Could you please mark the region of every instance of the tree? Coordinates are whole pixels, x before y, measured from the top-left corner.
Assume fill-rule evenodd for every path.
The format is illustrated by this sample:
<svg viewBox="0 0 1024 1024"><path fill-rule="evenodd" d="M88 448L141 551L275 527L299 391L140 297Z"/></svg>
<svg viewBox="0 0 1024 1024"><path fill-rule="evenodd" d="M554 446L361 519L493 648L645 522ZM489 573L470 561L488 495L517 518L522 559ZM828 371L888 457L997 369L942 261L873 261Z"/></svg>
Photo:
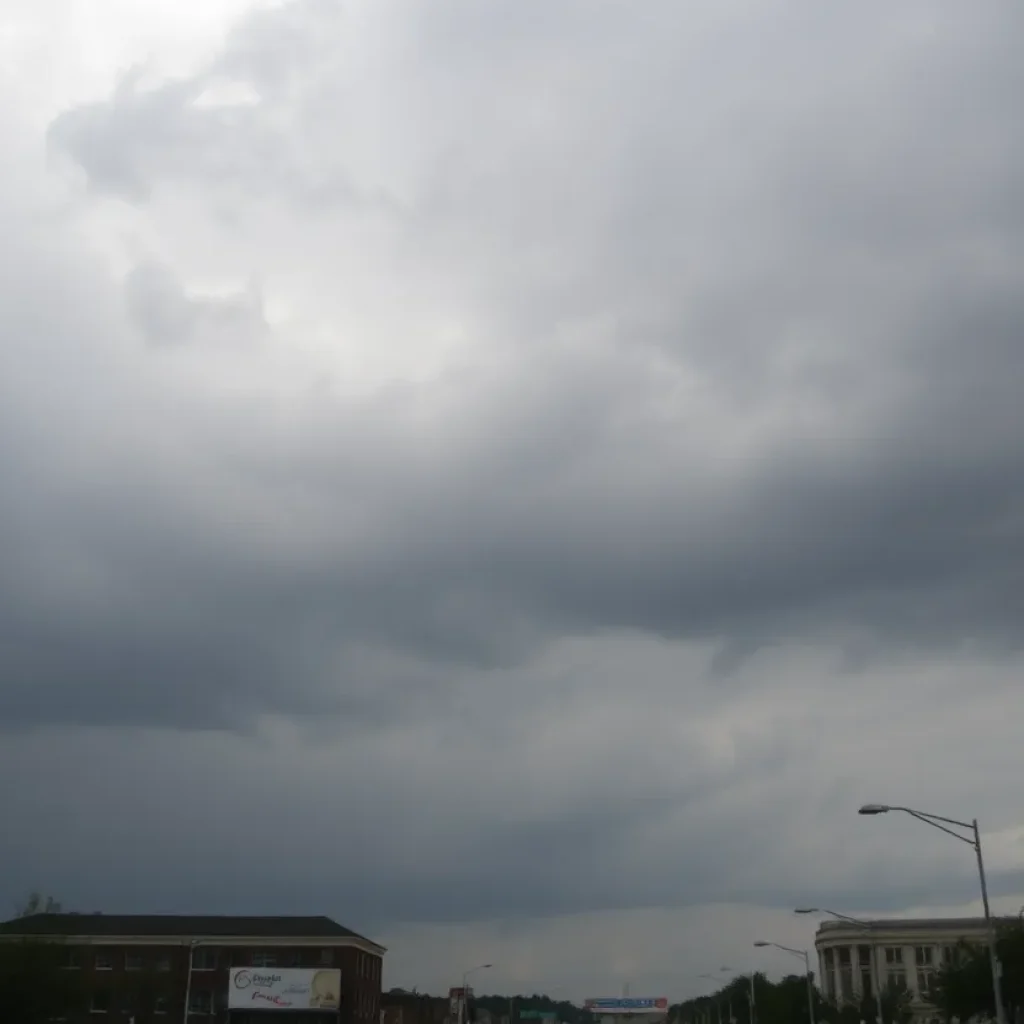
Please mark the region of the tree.
<svg viewBox="0 0 1024 1024"><path fill-rule="evenodd" d="M955 1018L966 1020L979 1015L995 1017L995 1004L988 946L962 943L957 947L955 959L939 972L932 998L944 1019L949 1021ZM1001 991L1009 1016L1013 1019L1015 1010L1024 1006L1024 929L1017 925L1002 927L997 936L997 951L1002 969Z"/></svg>
<svg viewBox="0 0 1024 1024"><path fill-rule="evenodd" d="M26 917L41 913L61 913L61 904L51 896L43 896L40 892L35 891L30 893L26 901L16 912L15 916L19 918Z"/></svg>
<svg viewBox="0 0 1024 1024"><path fill-rule="evenodd" d="M807 1024L809 1014L807 980L806 975L791 975L774 984L761 974L754 974L753 981L756 1010L756 1024ZM677 1024L718 1024L719 1013L724 1024L729 1006L738 1024L750 1024L750 976L733 979L714 995L702 997L671 1007L670 1020ZM875 1001L869 995L860 1006L850 1005L838 1006L826 1002L819 991L814 989L814 1015L816 1021L832 1024L858 1024L876 1019ZM885 992L882 999L886 1024L909 1024L911 1015L908 997L903 993Z"/></svg>
<svg viewBox="0 0 1024 1024"><path fill-rule="evenodd" d="M0 1005L3 1009L3 1019L25 1024L39 1024L66 1016L81 1005L84 995L80 980L81 972L62 970L64 947L60 943L29 939L18 939L0 942Z"/></svg>

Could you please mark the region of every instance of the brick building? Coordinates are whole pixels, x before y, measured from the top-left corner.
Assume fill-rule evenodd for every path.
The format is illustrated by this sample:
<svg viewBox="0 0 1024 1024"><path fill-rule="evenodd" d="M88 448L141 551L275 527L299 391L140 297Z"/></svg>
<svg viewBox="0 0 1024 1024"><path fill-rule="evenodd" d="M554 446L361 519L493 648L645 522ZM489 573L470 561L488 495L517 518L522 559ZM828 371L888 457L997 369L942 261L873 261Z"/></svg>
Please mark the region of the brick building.
<svg viewBox="0 0 1024 1024"><path fill-rule="evenodd" d="M381 995L381 1024L449 1024L449 1000L443 997L393 990Z"/></svg>
<svg viewBox="0 0 1024 1024"><path fill-rule="evenodd" d="M77 1015L68 1015L68 1024L169 1024L180 1021L203 1024L286 1024L293 1019L305 1024L379 1024L383 947L325 917L249 917L40 913L0 923L0 941L40 940L58 944L62 969L79 973L83 1004ZM331 991L319 1002L330 1009L288 1010L267 1001L254 1011L242 1000L241 986L287 983L292 977L304 983L317 975Z"/></svg>

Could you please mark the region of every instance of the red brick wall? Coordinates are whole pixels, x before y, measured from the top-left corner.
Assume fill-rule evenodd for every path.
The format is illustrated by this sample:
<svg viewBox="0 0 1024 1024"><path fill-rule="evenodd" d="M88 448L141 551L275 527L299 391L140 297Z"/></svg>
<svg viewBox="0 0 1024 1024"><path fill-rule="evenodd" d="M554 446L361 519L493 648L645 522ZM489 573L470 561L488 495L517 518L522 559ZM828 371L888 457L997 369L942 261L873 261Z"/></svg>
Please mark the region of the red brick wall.
<svg viewBox="0 0 1024 1024"><path fill-rule="evenodd" d="M69 947L75 952L86 1001L80 1020L95 1024L127 1024L127 1016L133 1016L136 1024L179 1024L183 1019L189 951L186 945L165 946L139 945L85 945ZM192 993L210 993L214 1010L212 1015L190 1014L190 1024L216 1024L227 1020L226 1008L230 967L251 966L254 952L273 954L276 967L332 967L341 969L341 1013L329 1015L337 1024L379 1024L382 957L348 946L276 946L268 942L244 947L207 945L196 947L191 982ZM89 1013L91 998L110 994L108 1013ZM128 969L125 956L142 956L141 970ZM97 955L109 957L110 970L97 966ZM203 969L204 957L215 955L215 968ZM242 1024L240 1011L232 1014L232 1024ZM157 1012L157 997L162 997L164 1013ZM274 1022L284 1024L281 1015L274 1014ZM270 1024L265 1013L260 1019ZM308 1011L304 1019L312 1024Z"/></svg>

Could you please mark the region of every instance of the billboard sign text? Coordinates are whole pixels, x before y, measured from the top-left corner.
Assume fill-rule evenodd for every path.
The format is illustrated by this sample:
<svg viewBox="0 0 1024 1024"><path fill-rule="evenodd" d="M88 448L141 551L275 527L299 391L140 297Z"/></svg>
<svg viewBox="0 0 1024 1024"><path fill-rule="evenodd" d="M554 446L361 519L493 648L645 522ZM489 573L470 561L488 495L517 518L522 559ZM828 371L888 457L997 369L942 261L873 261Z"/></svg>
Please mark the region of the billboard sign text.
<svg viewBox="0 0 1024 1024"><path fill-rule="evenodd" d="M233 968L229 975L228 1009L277 1010L339 1010L341 970L333 969Z"/></svg>

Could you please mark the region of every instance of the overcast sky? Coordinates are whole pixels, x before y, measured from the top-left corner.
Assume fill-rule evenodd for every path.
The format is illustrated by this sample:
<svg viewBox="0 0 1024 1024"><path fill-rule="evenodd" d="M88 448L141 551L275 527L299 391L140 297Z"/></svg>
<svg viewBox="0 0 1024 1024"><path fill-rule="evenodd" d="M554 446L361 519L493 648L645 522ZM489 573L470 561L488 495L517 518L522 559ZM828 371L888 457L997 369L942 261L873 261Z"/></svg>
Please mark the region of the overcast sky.
<svg viewBox="0 0 1024 1024"><path fill-rule="evenodd" d="M858 804L881 800L982 821L997 909L1024 904L1024 633L1024 9L1019 2L754 0L293 0L5 0L0 18L0 893L5 908L36 887L78 910L326 914L390 946L385 983L441 991L482 960L496 964L482 988L582 996L695 994L698 974L724 965L779 974L800 964L751 946L755 938L809 945L815 925L790 911L808 902L857 914L941 913L978 895L971 850L906 817L858 818Z"/></svg>

